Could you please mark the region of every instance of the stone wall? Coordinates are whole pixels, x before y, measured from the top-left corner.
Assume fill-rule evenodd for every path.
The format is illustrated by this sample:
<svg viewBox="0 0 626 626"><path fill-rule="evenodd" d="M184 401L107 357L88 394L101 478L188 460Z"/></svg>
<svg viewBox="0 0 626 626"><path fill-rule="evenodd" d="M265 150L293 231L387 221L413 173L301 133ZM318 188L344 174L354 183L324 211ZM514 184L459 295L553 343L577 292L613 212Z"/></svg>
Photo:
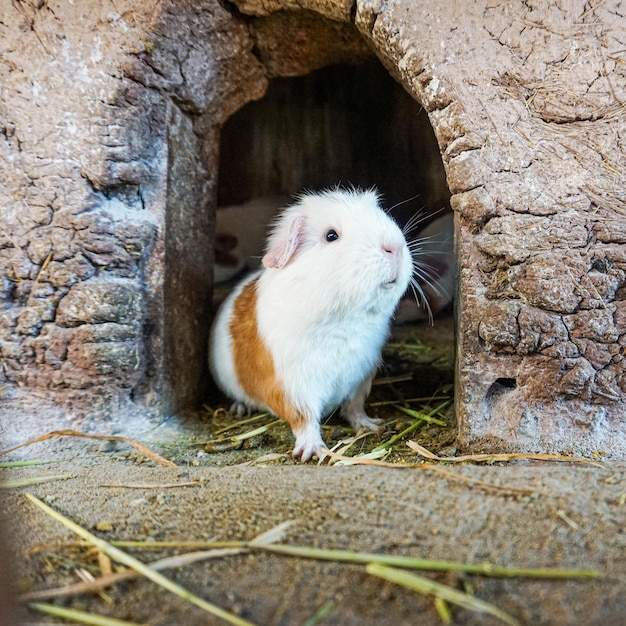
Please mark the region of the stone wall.
<svg viewBox="0 0 626 626"><path fill-rule="evenodd" d="M8 400L22 389L42 390L58 404L71 400L104 411L112 401L131 400L162 414L175 411L198 401L205 378L206 313L210 304L212 243L211 235L219 124L247 100L262 95L267 81L263 67L250 52L252 44L247 28L216 2L160 2L148 7L132 2L85 2L75 5L64 1L43 3L3 3L0 16L1 85L0 114L0 206L0 261L2 296L0 315L0 375Z"/></svg>
<svg viewBox="0 0 626 626"><path fill-rule="evenodd" d="M211 237L221 125L246 102L262 97L271 77L302 74L331 62L349 62L373 54L427 111L438 142L456 215L459 264L457 398L460 446L496 449L563 450L574 446L626 456L626 394L625 213L626 6L617 0L590 5L582 0L545 2L446 2L402 0L257 0L139 3L135 1L14 3L4 0L0 6L0 225L0 374L6 401L44 391L59 404L86 394L104 407L121 398L162 415L194 404L202 394L210 285Z"/></svg>

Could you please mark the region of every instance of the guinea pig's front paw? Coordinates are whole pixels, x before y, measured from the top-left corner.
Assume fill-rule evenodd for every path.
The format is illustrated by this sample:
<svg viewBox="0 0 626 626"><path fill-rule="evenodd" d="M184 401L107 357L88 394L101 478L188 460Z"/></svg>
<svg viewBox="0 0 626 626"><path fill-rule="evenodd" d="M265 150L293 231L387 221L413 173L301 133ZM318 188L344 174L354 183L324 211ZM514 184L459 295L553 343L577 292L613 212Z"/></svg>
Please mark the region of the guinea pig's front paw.
<svg viewBox="0 0 626 626"><path fill-rule="evenodd" d="M300 459L303 462L310 460L315 454L321 459L323 455L322 450L326 448L326 447L317 429L305 429L301 432L296 434L296 442L293 452L293 456Z"/></svg>
<svg viewBox="0 0 626 626"><path fill-rule="evenodd" d="M240 401L235 401L230 408L230 413L239 417L244 417L249 415L253 410L244 403Z"/></svg>
<svg viewBox="0 0 626 626"><path fill-rule="evenodd" d="M379 418L371 418L363 411L350 411L346 414L346 418L353 428L356 433L363 431L368 431L379 432L384 430L384 420Z"/></svg>

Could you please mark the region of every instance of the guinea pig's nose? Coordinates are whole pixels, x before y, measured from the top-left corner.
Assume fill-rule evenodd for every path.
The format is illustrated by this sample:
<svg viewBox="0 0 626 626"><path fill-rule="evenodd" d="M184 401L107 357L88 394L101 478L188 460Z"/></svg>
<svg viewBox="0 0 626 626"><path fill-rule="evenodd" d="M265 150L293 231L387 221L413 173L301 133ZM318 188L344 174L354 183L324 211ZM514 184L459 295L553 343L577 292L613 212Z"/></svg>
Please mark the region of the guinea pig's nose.
<svg viewBox="0 0 626 626"><path fill-rule="evenodd" d="M387 254L394 258L396 258L400 256L401 251L401 247L393 244L383 244L383 251Z"/></svg>

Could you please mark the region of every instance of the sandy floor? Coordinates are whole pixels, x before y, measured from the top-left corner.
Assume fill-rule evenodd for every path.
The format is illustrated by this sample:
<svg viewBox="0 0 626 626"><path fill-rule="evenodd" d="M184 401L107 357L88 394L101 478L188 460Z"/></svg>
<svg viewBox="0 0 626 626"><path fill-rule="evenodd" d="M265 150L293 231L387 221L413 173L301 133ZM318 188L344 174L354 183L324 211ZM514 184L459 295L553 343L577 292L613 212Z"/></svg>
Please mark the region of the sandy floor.
<svg viewBox="0 0 626 626"><path fill-rule="evenodd" d="M75 547L73 534L22 496L27 491L106 540L248 540L282 522L293 520L284 543L299 545L521 567L595 568L602 574L598 580L495 579L451 573L424 574L434 580L461 588L468 584L478 598L492 602L523 624L622 624L626 609L625 579L626 463L612 463L603 467L521 465L453 468L454 472L499 485L532 490L536 495L512 495L504 491L488 491L423 470L361 467L162 467L120 458L87 445L79 457L49 465L12 470L11 478L69 474L71 479L7 491L4 507L15 535L11 545L15 560L12 570L21 589L39 590L77 582L76 568L81 566L99 573L94 551ZM257 624L441 624L431 599L367 574L363 566L252 552L198 563L165 573L192 592ZM55 602L146 625L188 625L222 623L144 579L128 581L106 591L111 601L93 594ZM454 624L498 624L500 620L453 607ZM172 551L128 550L145 561L157 560ZM197 486L164 488L156 486L195 481ZM329 611L325 618L314 619L322 607Z"/></svg>
<svg viewBox="0 0 626 626"><path fill-rule="evenodd" d="M203 445L224 422L195 415L184 421L162 423L141 439L179 466L170 468L152 462L124 444L71 438L49 440L1 458L46 461L38 465L4 470L3 480L63 476L67 478L25 487L4 489L3 518L11 536L7 572L23 593L74 584L80 567L98 576L101 570L94 549L76 546L76 536L25 498L26 491L35 495L56 510L106 540L169 541L248 540L282 522L293 521L282 542L295 545L524 568L550 567L598 570L600 578L576 580L499 579L467 574L416 572L440 583L472 591L477 598L491 602L522 624L619 626L626 616L626 462L606 462L600 466L530 462L483 466L444 466L459 478L417 468L333 467L298 464L287 456L293 441L287 428L280 425L234 450L206 452ZM206 560L163 573L199 596L257 625L442 624L432 599L367 573L364 566L254 552ZM106 589L106 595L89 594L53 600L56 605L86 610L135 623L169 626L225 623L140 577ZM452 351L450 342L439 351L432 346L445 339L435 333L419 358L433 380L419 373L424 394L450 394ZM36 430L25 409L5 404L0 414L4 440L27 440ZM427 426L414 433L414 439L429 448L453 455L453 423L448 419L448 427ZM452 606L453 624L489 625L503 623L494 617ZM193 549L125 549L145 562ZM58 417L39 424L39 435L52 424L103 433L106 424L61 422ZM347 435L341 422L331 421L323 431L329 444ZM382 397L376 389L372 401L394 431L405 425L385 412ZM385 375L406 371L402 354L389 357L393 367ZM281 453L264 466L237 465L273 453ZM27 623L58 623L31 610L25 616ZM461 475L502 487L487 489L461 479ZM400 450L389 458L397 462L415 462ZM392 384L393 394L405 395L401 384ZM17 618L0 618L1 623L13 624Z"/></svg>

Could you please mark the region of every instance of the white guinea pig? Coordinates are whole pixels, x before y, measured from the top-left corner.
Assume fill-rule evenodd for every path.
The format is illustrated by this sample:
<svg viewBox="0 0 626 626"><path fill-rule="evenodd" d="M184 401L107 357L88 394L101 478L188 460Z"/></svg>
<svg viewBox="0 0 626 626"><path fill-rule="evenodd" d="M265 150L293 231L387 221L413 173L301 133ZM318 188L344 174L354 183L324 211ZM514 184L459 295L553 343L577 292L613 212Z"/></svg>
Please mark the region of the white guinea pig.
<svg viewBox="0 0 626 626"><path fill-rule="evenodd" d="M240 273L244 268L255 269L260 265L267 230L267 226L280 208L288 204L289 198L285 196L267 196L252 199L245 203L218 208L216 212L214 282L218 283L226 281Z"/></svg>
<svg viewBox="0 0 626 626"><path fill-rule="evenodd" d="M224 392L235 400L237 408L268 410L288 422L296 438L294 456L307 460L324 449L320 428L321 418L338 406L354 429L378 430L383 421L367 417L364 407L389 329L391 318L400 298L411 280L412 260L404 235L395 222L379 207L377 192L336 189L303 196L279 215L269 236L261 270L244 279L227 298L218 312L212 328L209 351L210 368L215 379Z"/></svg>

